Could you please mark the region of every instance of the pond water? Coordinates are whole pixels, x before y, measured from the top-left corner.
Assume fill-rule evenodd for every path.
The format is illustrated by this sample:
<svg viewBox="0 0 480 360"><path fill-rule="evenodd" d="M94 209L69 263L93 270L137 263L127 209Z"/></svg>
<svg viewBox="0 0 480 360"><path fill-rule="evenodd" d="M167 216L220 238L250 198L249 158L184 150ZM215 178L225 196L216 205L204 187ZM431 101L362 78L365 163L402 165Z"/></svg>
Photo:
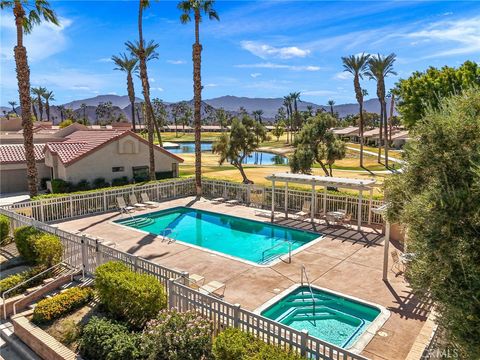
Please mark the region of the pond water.
<svg viewBox="0 0 480 360"><path fill-rule="evenodd" d="M261 165L285 165L288 163L288 159L283 156L265 152L260 152L256 151L258 152L253 152L250 156L245 159L244 164ZM165 146L164 148L170 152L176 154L183 154L194 153L195 146L194 142L179 142L180 147L171 147ZM202 152L212 152L212 143L206 142L201 142L201 148Z"/></svg>

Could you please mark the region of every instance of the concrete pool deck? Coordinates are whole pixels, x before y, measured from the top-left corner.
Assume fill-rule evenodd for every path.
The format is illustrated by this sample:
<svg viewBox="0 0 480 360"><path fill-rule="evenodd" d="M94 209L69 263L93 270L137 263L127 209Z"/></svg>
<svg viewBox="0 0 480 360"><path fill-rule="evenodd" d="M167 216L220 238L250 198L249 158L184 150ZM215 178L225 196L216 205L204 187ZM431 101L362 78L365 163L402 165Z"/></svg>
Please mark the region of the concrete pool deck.
<svg viewBox="0 0 480 360"><path fill-rule="evenodd" d="M112 223L112 221L126 217L115 212L110 212L56 223L59 228L69 231L80 231L116 243L116 248L172 268L199 274L205 277L205 283L214 280L226 283L225 300L234 303L239 303L242 307L253 310L299 281L301 264L305 266L312 284L384 306L391 312L390 317L365 348L361 354L372 359L405 359L430 311L430 304L423 303L414 295L403 277L390 272L388 282L382 281L383 250L383 238L380 230L364 227L361 232L346 228L290 219L278 218L276 224L324 233L325 237L320 241L293 255L291 264L280 262L268 267L259 267L175 242L171 243L163 242L155 235L150 235ZM160 203L159 208L136 212L135 215L180 206L186 206L261 221L270 222L269 217L255 215L255 209L243 206L231 206L224 204L214 204L206 199L196 200L193 196Z"/></svg>

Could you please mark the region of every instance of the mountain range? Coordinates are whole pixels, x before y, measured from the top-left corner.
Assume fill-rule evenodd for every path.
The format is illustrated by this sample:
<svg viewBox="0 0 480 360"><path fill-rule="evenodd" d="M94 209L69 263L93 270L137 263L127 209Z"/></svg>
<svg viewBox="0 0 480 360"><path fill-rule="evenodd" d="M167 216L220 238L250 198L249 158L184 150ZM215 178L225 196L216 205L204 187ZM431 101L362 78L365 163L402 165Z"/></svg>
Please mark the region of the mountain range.
<svg viewBox="0 0 480 360"><path fill-rule="evenodd" d="M278 109L283 106L283 98L252 98L227 95L202 101L202 116L206 116L214 109L222 108L232 115L237 115L242 106L249 114L256 110L263 110L263 119L268 122L274 119ZM112 102L113 118L124 118L131 122L131 105L128 96L108 95L100 95L95 97L73 101L63 104L64 108L73 110L75 114L78 118L83 118L83 113L82 104L86 104L85 115L91 123L95 123L97 106L101 103ZM333 110L338 113L341 118L358 113L358 104L354 103L341 104L334 105ZM367 112L380 113L380 105L378 99L369 99L364 102L364 108ZM307 110L308 105L312 107L313 111L322 108L327 111L330 111L330 107L326 105L321 105L305 101L300 101L297 108L301 111ZM61 115L59 106L50 105L51 118L55 124L61 122ZM171 110L176 103L163 102L171 120ZM12 111L11 107L6 107L2 106L0 109L1 113ZM191 100L186 102L193 108L193 101ZM140 103L142 99L136 98L136 103ZM20 107L15 109L20 114ZM44 119L46 115L44 109Z"/></svg>

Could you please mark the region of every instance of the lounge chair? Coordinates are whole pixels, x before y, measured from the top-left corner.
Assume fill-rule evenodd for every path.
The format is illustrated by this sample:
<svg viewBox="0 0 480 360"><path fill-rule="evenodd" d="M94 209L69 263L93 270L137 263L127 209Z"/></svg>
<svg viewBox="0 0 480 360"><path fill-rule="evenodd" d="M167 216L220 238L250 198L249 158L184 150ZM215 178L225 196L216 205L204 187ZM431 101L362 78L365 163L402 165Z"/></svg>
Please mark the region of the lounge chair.
<svg viewBox="0 0 480 360"><path fill-rule="evenodd" d="M207 284L199 287L199 291L204 294L210 295L214 295L219 297L223 297L225 292L226 284L223 283L218 281L212 281Z"/></svg>
<svg viewBox="0 0 480 360"><path fill-rule="evenodd" d="M403 274L405 271L405 267L406 263L404 259L399 256L396 250L392 250L394 251L391 251L392 260L393 260L392 264L391 269L395 274L395 276L397 276ZM394 269L398 269L396 273Z"/></svg>
<svg viewBox="0 0 480 360"><path fill-rule="evenodd" d="M346 213L344 217L340 220L340 224L348 228L351 228L351 223L350 223L352 219L352 214L350 213Z"/></svg>
<svg viewBox="0 0 480 360"><path fill-rule="evenodd" d="M227 195L227 194L225 190L222 197L219 197L212 199L212 202L217 203L221 203L226 201Z"/></svg>
<svg viewBox="0 0 480 360"><path fill-rule="evenodd" d="M122 197L118 197L116 198L118 209L122 212L128 213L133 210L136 209L132 206L128 206L125 202L124 198Z"/></svg>
<svg viewBox="0 0 480 360"><path fill-rule="evenodd" d="M231 206L236 205L237 205L243 202L243 198L242 198L241 194L237 194L237 195L236 199L233 199L226 201L226 204L233 205Z"/></svg>
<svg viewBox="0 0 480 360"><path fill-rule="evenodd" d="M146 208L146 205L142 203L138 202L138 201L135 194L130 194L129 197L130 205L134 206L135 210L136 209L142 210Z"/></svg>
<svg viewBox="0 0 480 360"><path fill-rule="evenodd" d="M159 205L159 203L158 202L150 201L150 200L147 193L141 193L141 197L142 203L143 203L149 207L158 207Z"/></svg>
<svg viewBox="0 0 480 360"><path fill-rule="evenodd" d="M311 211L311 203L310 201L306 201L303 203L302 210L300 211L293 214L299 218L304 218L310 215Z"/></svg>
<svg viewBox="0 0 480 360"><path fill-rule="evenodd" d="M204 285L204 278L202 275L194 274L189 274L189 276L187 280L188 284L191 288L198 289L203 283Z"/></svg>

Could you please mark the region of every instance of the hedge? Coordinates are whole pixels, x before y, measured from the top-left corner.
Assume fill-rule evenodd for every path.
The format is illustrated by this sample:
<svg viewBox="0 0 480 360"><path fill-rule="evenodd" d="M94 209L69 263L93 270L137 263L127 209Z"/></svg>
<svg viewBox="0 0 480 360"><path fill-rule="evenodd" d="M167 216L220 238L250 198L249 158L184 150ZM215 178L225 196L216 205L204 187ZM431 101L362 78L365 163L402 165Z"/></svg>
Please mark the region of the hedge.
<svg viewBox="0 0 480 360"><path fill-rule="evenodd" d="M303 358L295 352L285 350L277 346L268 344L250 334L235 328L228 328L222 332L215 338L213 346L213 355L216 360L275 360L279 359L286 360L302 360Z"/></svg>
<svg viewBox="0 0 480 360"><path fill-rule="evenodd" d="M15 274L9 276L1 280L0 281L0 295L2 295L4 291L6 291L12 288L34 276L38 274L44 270L40 266L32 269ZM45 276L40 276L39 278L32 281L18 288L14 291L8 294L8 298L9 297L19 294L23 292L28 288L35 286L40 283L41 283L44 278L48 277L48 273L46 273Z"/></svg>
<svg viewBox="0 0 480 360"><path fill-rule="evenodd" d="M140 354L141 350L140 341L141 339L139 334L130 333L126 325L109 319L100 318L93 316L83 329L79 344L79 349L80 353L85 359L94 360L134 360L142 358Z"/></svg>
<svg viewBox="0 0 480 360"><path fill-rule="evenodd" d="M4 245L3 244L4 242L9 236L10 221L8 217L4 215L0 215L0 244Z"/></svg>
<svg viewBox="0 0 480 360"><path fill-rule="evenodd" d="M141 328L149 320L155 317L159 311L166 307L166 293L161 283L154 277L150 275L136 273L128 269L127 266L119 262L110 261L98 267L95 272L95 286L98 291L100 301L107 311L116 318L127 321L130 325L136 328Z"/></svg>
<svg viewBox="0 0 480 360"><path fill-rule="evenodd" d="M200 316L197 312L189 311L181 313L175 310L165 310L160 312L157 318L148 322L144 330L142 340L142 344L145 353L148 353L148 359L190 360L207 359L211 359L212 339L212 325L210 321Z"/></svg>
<svg viewBox="0 0 480 360"><path fill-rule="evenodd" d="M89 302L93 297L93 289L86 287L73 287L50 298L44 299L37 303L33 313L33 322L38 324L50 322L65 315Z"/></svg>
<svg viewBox="0 0 480 360"><path fill-rule="evenodd" d="M22 257L30 264L40 265L48 268L60 262L62 258L63 250L63 246L60 239L54 235L42 232L32 226L25 226L17 228L14 232L14 237L17 249Z"/></svg>

